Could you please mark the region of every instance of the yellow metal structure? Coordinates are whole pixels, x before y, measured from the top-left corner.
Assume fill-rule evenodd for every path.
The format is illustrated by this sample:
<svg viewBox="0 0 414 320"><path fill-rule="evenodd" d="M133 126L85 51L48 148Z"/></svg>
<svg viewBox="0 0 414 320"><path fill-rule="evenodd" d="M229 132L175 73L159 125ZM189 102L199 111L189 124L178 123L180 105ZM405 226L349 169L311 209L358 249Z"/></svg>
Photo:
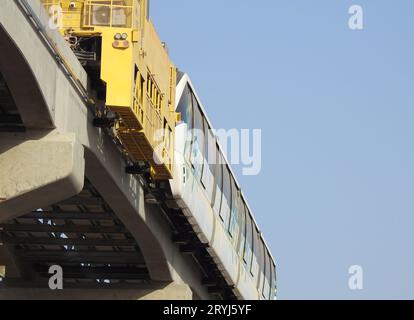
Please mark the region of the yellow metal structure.
<svg viewBox="0 0 414 320"><path fill-rule="evenodd" d="M134 164L144 162L150 164L152 177L156 180L172 179L174 135L177 116L174 110L175 103L176 69L169 57L164 45L159 39L154 27L148 17L148 0L43 0L45 6L58 26L62 35L72 44L85 43L91 39L99 39L99 46L95 46L99 69L99 76L103 86L104 97L101 102L106 109L116 113L120 117L116 125L117 135Z"/></svg>

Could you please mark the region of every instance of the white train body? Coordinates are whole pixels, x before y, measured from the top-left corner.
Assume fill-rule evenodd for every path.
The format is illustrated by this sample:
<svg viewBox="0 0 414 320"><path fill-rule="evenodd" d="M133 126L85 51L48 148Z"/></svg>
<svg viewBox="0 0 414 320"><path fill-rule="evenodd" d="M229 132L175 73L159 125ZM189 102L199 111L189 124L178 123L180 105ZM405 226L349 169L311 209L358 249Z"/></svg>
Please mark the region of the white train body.
<svg viewBox="0 0 414 320"><path fill-rule="evenodd" d="M182 114L182 123L176 127L174 176L170 183L175 202L188 218L199 238L203 243L208 244L208 250L228 283L233 287L238 298L249 300L267 299L272 300L276 298L276 266L271 254L261 234L229 165L216 138L211 132L212 127L201 103L188 76L184 73L178 83L176 92L177 100L176 111ZM204 137L192 133L193 129L204 132Z"/></svg>

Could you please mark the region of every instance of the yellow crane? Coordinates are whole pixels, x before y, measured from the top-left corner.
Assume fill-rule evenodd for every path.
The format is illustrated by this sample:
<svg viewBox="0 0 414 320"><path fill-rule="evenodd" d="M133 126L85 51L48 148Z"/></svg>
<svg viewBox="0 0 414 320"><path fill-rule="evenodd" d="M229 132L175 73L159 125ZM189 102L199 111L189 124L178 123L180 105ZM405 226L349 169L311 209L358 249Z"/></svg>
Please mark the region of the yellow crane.
<svg viewBox="0 0 414 320"><path fill-rule="evenodd" d="M89 92L95 103L98 118L95 125L104 125L103 117L109 114L115 114L113 123L116 130L116 135L125 149L128 156L134 164L147 164L154 180L172 179L175 126L180 117L175 111L176 68L170 60L166 47L160 40L148 15L149 0L42 0L54 23L65 38L89 75Z"/></svg>

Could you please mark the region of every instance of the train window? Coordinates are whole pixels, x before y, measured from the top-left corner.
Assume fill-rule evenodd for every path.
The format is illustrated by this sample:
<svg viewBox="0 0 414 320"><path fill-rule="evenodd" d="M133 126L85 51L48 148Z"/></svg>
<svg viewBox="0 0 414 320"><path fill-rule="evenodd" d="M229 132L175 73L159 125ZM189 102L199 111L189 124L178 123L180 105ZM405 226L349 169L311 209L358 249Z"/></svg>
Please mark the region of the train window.
<svg viewBox="0 0 414 320"><path fill-rule="evenodd" d="M271 299L272 293L272 286L274 270L273 267L273 262L271 257L270 252L266 252L268 253L268 273L267 277L268 285L269 286L265 291L265 295L266 299Z"/></svg>
<svg viewBox="0 0 414 320"><path fill-rule="evenodd" d="M231 202L230 220L229 227L229 233L232 238L233 236L234 244L238 245L237 244L237 238L239 226L239 223L238 218L239 220L238 211L238 199L240 195L233 177L231 177L231 186L232 190L231 195L232 193Z"/></svg>
<svg viewBox="0 0 414 320"><path fill-rule="evenodd" d="M204 125L204 119L197 101L194 95L193 96L194 121L193 140L192 139L191 157L191 163L194 169L196 177L202 178L201 177L203 173L205 148L204 143L205 138Z"/></svg>
<svg viewBox="0 0 414 320"><path fill-rule="evenodd" d="M246 212L245 205L242 199L242 197L239 197L239 211L238 209L239 215L239 227L240 235L239 235L237 251L238 252L240 257L244 256L245 243L246 237Z"/></svg>
<svg viewBox="0 0 414 320"><path fill-rule="evenodd" d="M277 286L276 268L272 260L271 266L272 270L271 271L271 286L270 299L273 300L274 300L276 296Z"/></svg>
<svg viewBox="0 0 414 320"><path fill-rule="evenodd" d="M246 231L246 242L243 259L246 264L246 267L249 272L251 267L251 262L253 245L252 240L253 240L252 235L252 230L253 232L252 225L252 219L250 214L246 208L246 217L247 221L246 226L247 230Z"/></svg>
<svg viewBox="0 0 414 320"><path fill-rule="evenodd" d="M276 291L276 269L274 264L273 261L271 261L270 266L271 267L270 274L271 274L270 281L270 294L269 298L270 300L274 300L275 299Z"/></svg>
<svg viewBox="0 0 414 320"><path fill-rule="evenodd" d="M215 172L216 180L215 178L216 184L216 193L215 197L214 210L218 216L220 213L221 204L222 200L223 180L223 167L224 166L220 165L221 161L221 155L217 145L216 146L217 154L217 158L218 160L216 166L216 174Z"/></svg>
<svg viewBox="0 0 414 320"><path fill-rule="evenodd" d="M181 120L185 123L187 124L188 129L192 129L193 125L193 116L192 99L191 92L188 86L189 85L186 85L180 100L177 108L177 112L181 113Z"/></svg>
<svg viewBox="0 0 414 320"><path fill-rule="evenodd" d="M223 197L220 212L220 216L224 224L225 229L228 230L230 217L231 195L231 186L230 173L228 168L227 165L223 164Z"/></svg>
<svg viewBox="0 0 414 320"><path fill-rule="evenodd" d="M202 184L204 185L209 201L212 202L212 200L214 185L215 166L216 160L216 142L215 137L211 129L210 129L206 119L204 119L204 125L206 132L205 150L204 167L202 178Z"/></svg>
<svg viewBox="0 0 414 320"><path fill-rule="evenodd" d="M271 276L271 261L270 257L268 253L266 253L266 262L265 279L265 283L263 292L263 296L267 299L269 299L270 295Z"/></svg>
<svg viewBox="0 0 414 320"><path fill-rule="evenodd" d="M258 284L259 292L262 291L263 291L264 285L264 281L266 265L265 259L266 249L262 239L259 239L260 252L259 265L259 273L260 275Z"/></svg>
<svg viewBox="0 0 414 320"><path fill-rule="evenodd" d="M256 227L254 225L253 228L253 257L251 267L251 273L255 278L258 274L258 269L260 258L260 254L259 239L260 235Z"/></svg>
<svg viewBox="0 0 414 320"><path fill-rule="evenodd" d="M264 258L264 278L263 285L261 288L262 296L265 298L267 298L266 293L267 287L269 286L268 279L268 275L270 274L269 265L269 259L267 251L267 249Z"/></svg>
<svg viewBox="0 0 414 320"><path fill-rule="evenodd" d="M193 127L193 120L194 122L193 116L192 95L189 87L186 85L183 91L181 98L177 107L177 112L181 113L181 119L185 124L186 122L188 130L191 130ZM191 143L190 141L192 137L188 136L186 140L185 148L185 152L186 158L188 161L190 157ZM192 131L188 131L188 135L190 135Z"/></svg>

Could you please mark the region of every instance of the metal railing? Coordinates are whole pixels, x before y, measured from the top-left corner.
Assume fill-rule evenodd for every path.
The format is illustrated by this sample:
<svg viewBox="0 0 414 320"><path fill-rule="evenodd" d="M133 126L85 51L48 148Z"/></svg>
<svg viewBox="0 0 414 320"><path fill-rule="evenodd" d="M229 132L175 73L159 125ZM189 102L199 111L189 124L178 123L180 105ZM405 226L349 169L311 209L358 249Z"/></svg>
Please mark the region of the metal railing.
<svg viewBox="0 0 414 320"><path fill-rule="evenodd" d="M46 10L51 14L57 14L53 9L54 7L58 7L62 16L62 28L76 28L105 27L128 28L132 28L133 6L133 0L81 0L73 1L73 7L71 7L70 1L56 0L41 0Z"/></svg>
<svg viewBox="0 0 414 320"><path fill-rule="evenodd" d="M132 0L86 0L84 4L84 9L83 26L86 27L100 26L105 27L128 28L132 28L132 23L133 5Z"/></svg>

